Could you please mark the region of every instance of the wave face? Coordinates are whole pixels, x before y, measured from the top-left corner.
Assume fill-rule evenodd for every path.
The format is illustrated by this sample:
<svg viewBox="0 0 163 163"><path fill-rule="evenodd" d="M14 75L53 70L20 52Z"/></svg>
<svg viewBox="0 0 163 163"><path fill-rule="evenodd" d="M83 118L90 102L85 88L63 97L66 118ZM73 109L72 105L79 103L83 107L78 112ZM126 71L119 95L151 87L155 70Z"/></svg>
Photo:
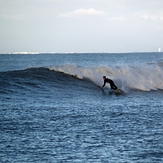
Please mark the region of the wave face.
<svg viewBox="0 0 163 163"><path fill-rule="evenodd" d="M85 91L86 94L86 90L93 89L97 88L93 83L87 80L79 80L78 78L71 76L73 75L63 73L56 71L52 71L47 68L31 68L24 70L12 71L4 72L0 72L0 94L2 95L6 95L9 99L11 95L14 96L20 96L25 94L30 96L30 94L32 95L41 96L49 94L50 95L52 94L56 96L63 96L63 93L68 95L71 93L70 92L75 95L78 92L75 90Z"/></svg>

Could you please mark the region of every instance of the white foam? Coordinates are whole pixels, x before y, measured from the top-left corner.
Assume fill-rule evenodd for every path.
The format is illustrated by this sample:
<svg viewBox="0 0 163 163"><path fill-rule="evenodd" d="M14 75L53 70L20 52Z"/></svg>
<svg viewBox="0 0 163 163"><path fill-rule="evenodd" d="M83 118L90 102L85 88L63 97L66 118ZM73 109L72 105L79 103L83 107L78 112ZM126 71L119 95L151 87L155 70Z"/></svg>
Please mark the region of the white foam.
<svg viewBox="0 0 163 163"><path fill-rule="evenodd" d="M117 86L123 90L132 89L147 91L161 89L163 89L163 69L159 66L156 64L150 64L152 65L144 64L146 65L129 66L123 65L125 66L113 66L115 67L108 66L88 67L79 67L75 65L68 64L60 66L51 68L50 69L52 70L75 76L79 78L80 79L86 78L90 80L94 83L99 86L103 86L103 81L102 76L104 75L109 78L110 78L114 81ZM111 87L108 84L107 87Z"/></svg>

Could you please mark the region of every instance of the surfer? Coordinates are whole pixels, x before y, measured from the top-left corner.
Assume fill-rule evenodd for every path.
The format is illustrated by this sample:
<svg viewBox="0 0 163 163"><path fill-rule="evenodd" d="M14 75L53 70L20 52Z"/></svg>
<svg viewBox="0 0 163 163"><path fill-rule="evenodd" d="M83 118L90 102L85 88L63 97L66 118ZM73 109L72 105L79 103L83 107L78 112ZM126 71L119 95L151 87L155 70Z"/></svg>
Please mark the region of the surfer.
<svg viewBox="0 0 163 163"><path fill-rule="evenodd" d="M112 89L117 90L118 88L117 87L111 79L107 78L105 77L107 76L103 76L104 83L102 87L102 89L103 89L106 83L110 83L111 90Z"/></svg>

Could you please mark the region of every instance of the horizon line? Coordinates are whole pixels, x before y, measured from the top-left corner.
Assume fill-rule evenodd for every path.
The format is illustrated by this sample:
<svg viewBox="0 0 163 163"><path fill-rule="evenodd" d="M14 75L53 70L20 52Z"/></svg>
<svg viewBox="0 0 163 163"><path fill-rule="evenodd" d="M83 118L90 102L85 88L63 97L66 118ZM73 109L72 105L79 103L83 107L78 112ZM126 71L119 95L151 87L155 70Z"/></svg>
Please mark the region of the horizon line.
<svg viewBox="0 0 163 163"><path fill-rule="evenodd" d="M0 52L0 54L117 54L132 53L160 53L163 51L136 51L134 52L5 52L7 53Z"/></svg>

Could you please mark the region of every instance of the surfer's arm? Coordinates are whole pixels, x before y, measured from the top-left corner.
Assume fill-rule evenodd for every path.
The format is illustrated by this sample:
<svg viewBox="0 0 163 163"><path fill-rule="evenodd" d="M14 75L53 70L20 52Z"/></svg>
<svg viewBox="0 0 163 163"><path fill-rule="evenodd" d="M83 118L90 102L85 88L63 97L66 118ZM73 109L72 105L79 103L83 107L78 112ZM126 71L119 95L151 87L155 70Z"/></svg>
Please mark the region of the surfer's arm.
<svg viewBox="0 0 163 163"><path fill-rule="evenodd" d="M102 87L103 89L106 83L104 80L104 83Z"/></svg>

